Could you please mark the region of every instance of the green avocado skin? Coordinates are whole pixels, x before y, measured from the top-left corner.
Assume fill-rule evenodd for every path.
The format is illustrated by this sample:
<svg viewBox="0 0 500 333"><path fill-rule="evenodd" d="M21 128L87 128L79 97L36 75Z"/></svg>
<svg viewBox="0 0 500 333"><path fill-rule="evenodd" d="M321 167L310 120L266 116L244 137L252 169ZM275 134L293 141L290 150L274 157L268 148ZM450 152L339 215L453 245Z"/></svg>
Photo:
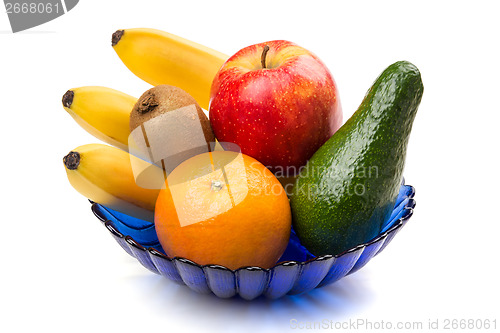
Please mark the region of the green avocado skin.
<svg viewBox="0 0 500 333"><path fill-rule="evenodd" d="M423 94L423 86L419 70L412 63L401 61L390 65L376 80L365 96L357 111L311 158L296 180L293 192L290 197L293 219L293 227L303 245L315 255L338 254L356 246L369 241L378 235L384 223L390 216L401 184L408 141L414 119Z"/></svg>

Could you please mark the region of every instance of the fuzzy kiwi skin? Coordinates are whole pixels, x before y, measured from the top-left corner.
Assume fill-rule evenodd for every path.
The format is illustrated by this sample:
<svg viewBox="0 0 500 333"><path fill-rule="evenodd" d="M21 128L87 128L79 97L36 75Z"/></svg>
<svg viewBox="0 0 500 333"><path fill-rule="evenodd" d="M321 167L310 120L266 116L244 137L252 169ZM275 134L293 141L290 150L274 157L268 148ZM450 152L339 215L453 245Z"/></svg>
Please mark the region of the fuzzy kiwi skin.
<svg viewBox="0 0 500 333"><path fill-rule="evenodd" d="M166 113L171 112L190 105L195 105L198 117L207 145L207 148L210 152L216 140L208 118L196 101L192 96L180 88L168 85L159 85L148 90L139 98L131 112L130 117L130 131L132 132L138 127L154 118ZM184 128L188 131L198 131L199 127L198 124L193 123L194 119L181 112L173 115L174 123L174 127L177 123L180 128ZM199 149L191 151L186 151L181 156L177 156L176 159L184 160L196 153ZM179 142L180 146L184 145L189 146L189 143ZM167 127L160 130L169 130ZM166 125L158 123L158 126Z"/></svg>
<svg viewBox="0 0 500 333"><path fill-rule="evenodd" d="M130 128L131 132L136 128L151 119L161 114L194 104L196 107L198 115L207 143L215 142L215 136L213 132L208 118L203 111L194 98L182 89L174 86L166 85L159 85L148 90L139 98L130 115Z"/></svg>

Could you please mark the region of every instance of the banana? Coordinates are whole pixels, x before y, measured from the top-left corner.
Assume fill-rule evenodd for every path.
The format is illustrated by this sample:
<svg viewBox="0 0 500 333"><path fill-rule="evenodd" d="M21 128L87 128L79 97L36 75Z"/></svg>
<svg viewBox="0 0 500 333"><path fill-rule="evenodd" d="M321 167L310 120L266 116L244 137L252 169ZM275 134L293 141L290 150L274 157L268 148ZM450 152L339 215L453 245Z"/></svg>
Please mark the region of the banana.
<svg viewBox="0 0 500 333"><path fill-rule="evenodd" d="M102 144L87 144L76 148L63 158L68 180L77 191L89 199L110 208L140 219L153 222L155 203L160 189L165 185L165 178L163 170L120 149Z"/></svg>
<svg viewBox="0 0 500 333"><path fill-rule="evenodd" d="M112 46L125 65L138 77L154 86L165 84L176 86L184 90L194 97L201 107L208 110L211 84L214 77L223 64L229 57L224 54L204 46L166 32L153 29L137 28L135 29L117 30L112 37Z"/></svg>
<svg viewBox="0 0 500 333"><path fill-rule="evenodd" d="M137 100L136 98L119 91L109 88L97 86L87 86L68 90L62 98L62 102L65 109L81 127L97 138L116 147L126 150L128 149L128 137L130 133L129 124L129 115Z"/></svg>

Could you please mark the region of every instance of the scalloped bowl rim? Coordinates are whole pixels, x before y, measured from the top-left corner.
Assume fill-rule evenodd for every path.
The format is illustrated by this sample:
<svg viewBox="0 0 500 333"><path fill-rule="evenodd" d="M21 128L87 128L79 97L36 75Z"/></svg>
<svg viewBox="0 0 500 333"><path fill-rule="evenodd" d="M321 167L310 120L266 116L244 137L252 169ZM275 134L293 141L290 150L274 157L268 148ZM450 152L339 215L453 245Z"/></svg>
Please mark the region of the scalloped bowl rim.
<svg viewBox="0 0 500 333"><path fill-rule="evenodd" d="M288 260L278 262L269 268L264 268L256 266L243 266L233 270L222 265L216 264L209 264L201 265L187 258L181 257L175 257L171 258L152 247L145 247L128 235L124 235L113 226L113 222L101 215L97 208L99 204L89 200L92 204L91 209L94 214L114 236L124 239L130 245L135 247L140 250L149 252L150 254L169 261L179 261L199 267L201 269L208 268L229 271L233 273L243 270L248 270L253 271L257 270L264 271L270 271L279 266L286 266L303 265L311 262L324 260L332 258L339 258L348 253L356 252L362 248L367 247L379 241L390 233L394 232L403 226L405 221L410 218L413 214L415 203L414 197L415 191L413 186L405 184L411 188L411 195L407 197L412 201L412 206L405 205L401 211L408 211L402 217L395 221L390 228L382 232L370 241L360 244L341 253L335 255L331 254L319 255L304 261Z"/></svg>

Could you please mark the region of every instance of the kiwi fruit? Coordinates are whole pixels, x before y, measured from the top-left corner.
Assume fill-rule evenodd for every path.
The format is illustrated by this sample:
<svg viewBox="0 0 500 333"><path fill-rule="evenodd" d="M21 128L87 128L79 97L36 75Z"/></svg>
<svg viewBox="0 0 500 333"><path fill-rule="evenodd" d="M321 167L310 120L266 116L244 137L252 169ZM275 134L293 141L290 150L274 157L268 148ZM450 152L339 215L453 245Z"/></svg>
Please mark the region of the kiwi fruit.
<svg viewBox="0 0 500 333"><path fill-rule="evenodd" d="M198 154L213 150L216 140L208 118L194 98L186 92L178 87L167 85L158 85L148 90L139 98L130 114L130 126L131 136L142 156L161 167L168 173L185 160Z"/></svg>

